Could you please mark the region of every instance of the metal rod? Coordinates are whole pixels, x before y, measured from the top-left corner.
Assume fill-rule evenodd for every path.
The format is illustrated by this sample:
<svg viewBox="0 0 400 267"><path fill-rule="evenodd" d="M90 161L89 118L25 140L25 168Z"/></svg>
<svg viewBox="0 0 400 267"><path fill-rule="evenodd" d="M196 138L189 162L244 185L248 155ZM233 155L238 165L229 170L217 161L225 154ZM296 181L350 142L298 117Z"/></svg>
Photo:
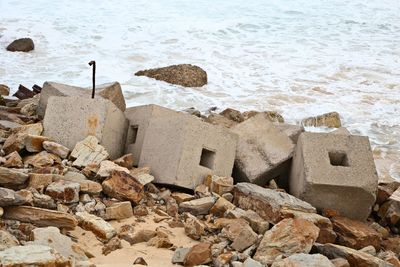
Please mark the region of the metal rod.
<svg viewBox="0 0 400 267"><path fill-rule="evenodd" d="M96 67L96 63L95 61L91 61L88 63L91 67L93 64L92 79L92 99L94 98L95 94L95 79Z"/></svg>

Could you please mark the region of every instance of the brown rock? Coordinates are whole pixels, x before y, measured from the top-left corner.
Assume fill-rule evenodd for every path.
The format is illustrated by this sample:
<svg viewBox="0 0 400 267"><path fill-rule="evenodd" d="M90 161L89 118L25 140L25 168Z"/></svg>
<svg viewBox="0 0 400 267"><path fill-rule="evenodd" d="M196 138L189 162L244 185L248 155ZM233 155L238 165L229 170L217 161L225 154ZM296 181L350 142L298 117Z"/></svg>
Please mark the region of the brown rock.
<svg viewBox="0 0 400 267"><path fill-rule="evenodd" d="M148 209L147 211L147 207L140 205L139 206L135 206L133 212L134 215L137 216L145 216L149 214Z"/></svg>
<svg viewBox="0 0 400 267"><path fill-rule="evenodd" d="M241 218L246 220L254 231L259 234L264 234L267 229L268 231L269 225L269 223L260 217L257 213L252 210L247 210L245 211L239 208L235 208L235 209L227 211L224 215L228 218L238 219Z"/></svg>
<svg viewBox="0 0 400 267"><path fill-rule="evenodd" d="M22 158L21 157L18 152L15 151L9 154L5 157L6 161L3 166L9 168L22 168L23 166Z"/></svg>
<svg viewBox="0 0 400 267"><path fill-rule="evenodd" d="M135 243L147 242L151 239L156 236L156 232L152 230L145 230L143 229L136 232L134 232L134 230L132 226L128 225L121 227L120 231L118 235L120 238L126 241L132 245L137 244Z"/></svg>
<svg viewBox="0 0 400 267"><path fill-rule="evenodd" d="M214 204L215 202L215 198L213 197L203 197L205 198L201 198L183 202L179 205L179 208L181 212L189 212L194 215L203 215L208 214L211 208Z"/></svg>
<svg viewBox="0 0 400 267"><path fill-rule="evenodd" d="M174 245L173 244L169 239L168 237L163 237L155 236L147 242L147 245L156 247L157 248L170 248Z"/></svg>
<svg viewBox="0 0 400 267"><path fill-rule="evenodd" d="M48 152L56 155L63 159L67 158L70 151L68 148L64 146L54 142L45 140L42 144L43 148Z"/></svg>
<svg viewBox="0 0 400 267"><path fill-rule="evenodd" d="M187 217L184 223L184 228L186 235L190 237L195 240L199 240L201 237L201 236L205 234L205 224L194 216L188 213L186 215Z"/></svg>
<svg viewBox="0 0 400 267"><path fill-rule="evenodd" d="M242 227L242 229L238 235L232 240L233 242L230 246L235 250L241 252L243 251L257 242L258 238L257 234L252 230L250 226L246 225L247 226Z"/></svg>
<svg viewBox="0 0 400 267"><path fill-rule="evenodd" d="M10 169L4 167L0 167L0 185L6 186L15 185L20 185L25 183L29 176L26 174L22 172L16 170Z"/></svg>
<svg viewBox="0 0 400 267"><path fill-rule="evenodd" d="M337 233L337 244L345 246L356 249L361 249L367 246L372 245L375 249L379 250L382 239L380 235L377 231L366 224L362 222L354 220L349 219L344 217L336 217L332 219L334 231Z"/></svg>
<svg viewBox="0 0 400 267"><path fill-rule="evenodd" d="M17 207L10 207L6 208L3 217L7 219L16 220L23 222L31 223L38 226L43 227L50 226L54 226L59 228L74 229L78 223L78 222L74 217L67 213L61 212L45 209L34 207L22 206Z"/></svg>
<svg viewBox="0 0 400 267"><path fill-rule="evenodd" d="M173 192L172 194L171 192L171 197L176 200L177 203L179 204L183 202L188 201L195 199L196 198L192 195L180 192Z"/></svg>
<svg viewBox="0 0 400 267"><path fill-rule="evenodd" d="M27 134L11 134L5 141L3 147L5 154L8 154L15 151L18 152L23 149L25 144L24 142L26 135Z"/></svg>
<svg viewBox="0 0 400 267"><path fill-rule="evenodd" d="M72 203L79 202L79 197L80 185L77 183L68 181L60 180L61 181L54 182L49 185L46 190L46 194L50 196L54 199L63 203Z"/></svg>
<svg viewBox="0 0 400 267"><path fill-rule="evenodd" d="M110 239L104 247L103 245L102 252L103 255L107 255L113 251L117 250L118 249L122 248L121 240L117 237L113 237L111 240Z"/></svg>
<svg viewBox="0 0 400 267"><path fill-rule="evenodd" d="M0 85L0 95L4 96L8 96L10 91L10 89L7 85L1 84Z"/></svg>
<svg viewBox="0 0 400 267"><path fill-rule="evenodd" d="M26 203L26 199L17 193L13 190L5 188L0 187L0 205L1 207L12 206L16 206L21 205Z"/></svg>
<svg viewBox="0 0 400 267"><path fill-rule="evenodd" d="M76 216L79 222L79 225L84 229L92 232L98 237L103 240L108 240L115 236L116 232L114 228L108 223L101 218L89 213L85 212L78 212L77 211Z"/></svg>
<svg viewBox="0 0 400 267"><path fill-rule="evenodd" d="M396 267L400 267L400 261L394 252L390 251L382 251L382 252L378 254L378 257L383 260L387 262L392 264L392 265Z"/></svg>
<svg viewBox="0 0 400 267"><path fill-rule="evenodd" d="M319 234L319 228L310 222L302 219L284 219L273 227L272 229L266 232L254 256L254 259L264 264L272 264L278 256L282 256L287 257L296 253L309 253Z"/></svg>
<svg viewBox="0 0 400 267"><path fill-rule="evenodd" d="M6 249L14 246L18 246L19 244L18 240L11 234L7 231L3 230L0 230L0 251L2 251Z"/></svg>
<svg viewBox="0 0 400 267"><path fill-rule="evenodd" d="M43 151L39 153L34 155L25 157L24 159L24 163L30 166L36 167L37 168L49 166L52 166L56 160L57 161L60 162L60 159L56 155L48 153L47 151Z"/></svg>
<svg viewBox="0 0 400 267"><path fill-rule="evenodd" d="M120 171L113 171L110 177L103 182L102 185L104 193L111 197L124 201L124 200L128 200L138 204L142 198L144 194L144 186L137 181L134 177L124 172Z"/></svg>
<svg viewBox="0 0 400 267"><path fill-rule="evenodd" d="M157 80L161 80L173 84L175 84L187 87L200 87L207 84L207 73L199 67L194 65L186 64L181 64L179 65L174 65L161 68L151 69L136 72L135 75L138 76L146 76Z"/></svg>
<svg viewBox="0 0 400 267"><path fill-rule="evenodd" d="M394 252L397 256L398 258L400 255L400 237L398 236L394 237L392 237L388 238L381 243L383 249L389 251L387 250Z"/></svg>
<svg viewBox="0 0 400 267"><path fill-rule="evenodd" d="M262 115L263 113L264 117L272 122L280 123L284 123L285 122L283 116L277 112L275 111L265 111L261 112L257 111L247 111L243 113L243 115L245 119L246 120L257 115L261 113Z"/></svg>
<svg viewBox="0 0 400 267"><path fill-rule="evenodd" d="M199 243L191 248L187 254L185 259L184 262L184 266L194 266L204 264L211 262L211 244L209 243Z"/></svg>
<svg viewBox="0 0 400 267"><path fill-rule="evenodd" d="M318 127L325 126L331 128L337 128L341 127L341 122L339 114L336 112L332 112L324 114L318 116L306 118L302 120L302 125L305 126L311 126Z"/></svg>
<svg viewBox="0 0 400 267"><path fill-rule="evenodd" d="M211 113L205 120L205 122L215 125L219 125L228 128L230 128L238 124L238 123L223 116L219 114Z"/></svg>
<svg viewBox="0 0 400 267"><path fill-rule="evenodd" d="M219 114L231 120L239 123L244 121L245 119L241 112L237 110L230 108L228 108L224 110Z"/></svg>
<svg viewBox="0 0 400 267"><path fill-rule="evenodd" d="M131 204L129 201L124 201L126 202L122 202L116 203L111 206L106 208L106 212L104 218L107 220L117 220L122 219L129 218L133 216L133 212Z"/></svg>
<svg viewBox="0 0 400 267"><path fill-rule="evenodd" d="M100 163L99 171L98 169L97 175L103 178L109 177L111 175L112 171L122 171L127 173L130 174L130 172L127 168L123 167L113 162L108 160L105 160Z"/></svg>
<svg viewBox="0 0 400 267"><path fill-rule="evenodd" d="M49 138L44 136L34 135L27 134L24 140L25 145L25 149L29 152L39 152L43 150L43 142L49 140Z"/></svg>
<svg viewBox="0 0 400 267"><path fill-rule="evenodd" d="M113 161L115 163L122 167L129 169L131 169L133 166L134 159L132 154L130 153L129 153Z"/></svg>
<svg viewBox="0 0 400 267"><path fill-rule="evenodd" d="M32 50L34 50L34 43L32 39L30 38L21 38L15 40L7 46L6 50L13 52L28 52Z"/></svg>
<svg viewBox="0 0 400 267"><path fill-rule="evenodd" d="M226 211L230 210L235 208L235 205L234 205L223 197L220 197L215 203L213 207L210 209L210 213L218 217L219 217L223 216Z"/></svg>
<svg viewBox="0 0 400 267"><path fill-rule="evenodd" d="M204 184L208 186L211 192L214 192L222 196L223 194L232 192L234 187L233 182L233 178L231 177L224 177L213 175L209 175L204 179Z"/></svg>

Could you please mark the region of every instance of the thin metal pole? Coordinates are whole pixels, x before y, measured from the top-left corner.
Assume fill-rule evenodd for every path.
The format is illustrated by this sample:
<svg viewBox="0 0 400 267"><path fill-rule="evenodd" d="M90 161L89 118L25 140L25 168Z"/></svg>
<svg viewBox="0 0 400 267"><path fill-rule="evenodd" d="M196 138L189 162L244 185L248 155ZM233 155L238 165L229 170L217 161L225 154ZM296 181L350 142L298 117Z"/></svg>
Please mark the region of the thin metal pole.
<svg viewBox="0 0 400 267"><path fill-rule="evenodd" d="M91 67L93 64L92 79L92 99L94 98L95 94L95 79L96 67L96 63L95 61L91 61L88 63Z"/></svg>

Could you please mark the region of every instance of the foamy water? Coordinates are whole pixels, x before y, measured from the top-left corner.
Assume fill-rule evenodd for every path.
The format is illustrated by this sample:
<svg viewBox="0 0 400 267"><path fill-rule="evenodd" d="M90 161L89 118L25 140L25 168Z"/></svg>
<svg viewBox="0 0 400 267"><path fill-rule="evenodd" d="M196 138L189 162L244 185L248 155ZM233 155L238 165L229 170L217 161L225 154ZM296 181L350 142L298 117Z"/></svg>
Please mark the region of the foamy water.
<svg viewBox="0 0 400 267"><path fill-rule="evenodd" d="M242 110L275 110L281 112L288 122L296 122L305 117L335 110L341 114L343 123L354 134L369 135L377 158L386 158L391 162L386 166L391 175L400 178L400 2L396 0L371 1L359 0L348 1L344 0L319 1L299 0L291 1L273 0L253 1L223 0L216 1L206 0L153 0L127 1L61 0L57 1L41 0L22 1L14 0L0 0L0 47L5 47L16 38L28 36L34 39L36 46L32 53L11 53L0 48L0 83L6 83L15 90L19 83L29 86L49 80L84 86L91 86L91 70L87 64L91 60L97 60L97 83L116 80L121 83L129 106L154 103L178 109L194 106L202 111L212 106L236 108ZM169 65L177 63L190 63L198 65L208 72L209 84L201 88L184 88L133 75L138 70Z"/></svg>

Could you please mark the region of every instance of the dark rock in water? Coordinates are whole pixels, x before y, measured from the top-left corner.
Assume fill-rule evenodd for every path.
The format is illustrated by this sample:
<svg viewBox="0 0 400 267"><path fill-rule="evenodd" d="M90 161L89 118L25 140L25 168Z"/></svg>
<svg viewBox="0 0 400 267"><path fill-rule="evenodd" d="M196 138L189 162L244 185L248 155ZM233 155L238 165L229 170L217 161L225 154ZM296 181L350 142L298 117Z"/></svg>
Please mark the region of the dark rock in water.
<svg viewBox="0 0 400 267"><path fill-rule="evenodd" d="M15 40L10 44L8 45L6 49L9 51L14 52L18 51L21 52L28 52L32 50L34 50L34 43L32 39L28 38L22 38L20 39Z"/></svg>
<svg viewBox="0 0 400 267"><path fill-rule="evenodd" d="M161 68L151 69L147 70L139 71L134 74L137 76L145 76L159 80L165 81L172 84L175 84L187 87L200 87L207 84L207 74L204 70L197 66L188 64L181 64L177 65L174 65Z"/></svg>

